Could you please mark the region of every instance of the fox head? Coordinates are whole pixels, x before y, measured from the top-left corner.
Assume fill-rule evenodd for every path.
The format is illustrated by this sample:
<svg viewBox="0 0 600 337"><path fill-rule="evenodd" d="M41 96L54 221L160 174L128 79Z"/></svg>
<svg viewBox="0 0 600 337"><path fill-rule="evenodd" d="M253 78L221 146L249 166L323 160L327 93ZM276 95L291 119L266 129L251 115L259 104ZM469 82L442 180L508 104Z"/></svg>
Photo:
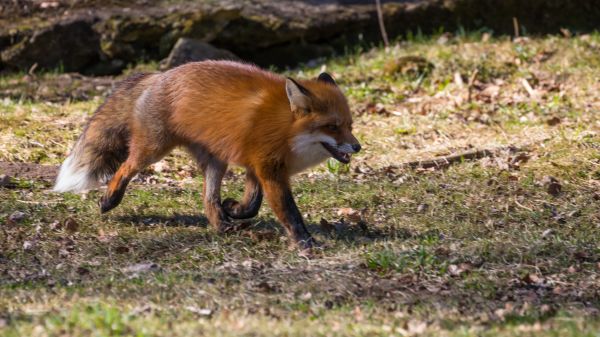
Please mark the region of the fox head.
<svg viewBox="0 0 600 337"><path fill-rule="evenodd" d="M321 73L316 80L298 82L290 78L286 79L286 92L294 118L294 136L292 140L292 149L296 156L300 156L302 161L306 161L306 166L311 166L331 156L342 163L349 163L351 155L360 151L361 146L356 138L352 133L352 116L346 99L334 80L328 73Z"/></svg>

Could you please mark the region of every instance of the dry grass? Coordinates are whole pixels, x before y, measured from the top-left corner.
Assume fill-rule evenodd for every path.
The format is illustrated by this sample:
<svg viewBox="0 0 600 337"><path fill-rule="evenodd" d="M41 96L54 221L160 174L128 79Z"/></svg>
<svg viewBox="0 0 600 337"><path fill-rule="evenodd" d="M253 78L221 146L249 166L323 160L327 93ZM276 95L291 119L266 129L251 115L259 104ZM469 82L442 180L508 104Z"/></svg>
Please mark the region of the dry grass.
<svg viewBox="0 0 600 337"><path fill-rule="evenodd" d="M595 35L568 39L552 37L516 42L505 40L481 41L479 36L457 37L442 45L433 40L408 42L386 51L373 50L326 62L325 66L345 88L356 111L356 130L364 145L364 154L356 157L349 170L335 165L323 166L295 178L294 193L311 231L325 247L310 261L289 250L281 229L266 206L249 230L221 237L206 226L198 196L199 184L189 159L179 152L139 177L120 206L108 215L98 216L96 191L84 196L50 194L48 182L19 179L13 188L0 188L0 332L6 336L120 335L143 336L251 335L372 336L404 335L493 336L535 335L562 336L596 336L599 329L600 211L599 100L600 38ZM0 116L0 161L58 164L81 129L82 123L101 100L48 103L4 99ZM513 146L514 150L498 151L494 157L454 164L447 169L411 170L400 167L402 163L476 149L491 149ZM430 73L421 74L418 65L392 66L405 55L420 55L436 66ZM239 197L242 189L240 170L235 170L226 180L225 195ZM320 71L320 65L291 75L312 76ZM24 213L21 220L10 219L18 211ZM526 79L534 92L528 92L522 80Z"/></svg>

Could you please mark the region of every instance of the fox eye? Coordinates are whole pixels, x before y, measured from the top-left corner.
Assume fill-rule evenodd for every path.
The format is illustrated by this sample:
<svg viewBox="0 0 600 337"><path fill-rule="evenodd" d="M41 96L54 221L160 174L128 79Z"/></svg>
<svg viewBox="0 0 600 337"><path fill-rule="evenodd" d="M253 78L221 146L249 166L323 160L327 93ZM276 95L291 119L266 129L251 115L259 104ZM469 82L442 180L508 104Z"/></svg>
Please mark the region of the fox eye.
<svg viewBox="0 0 600 337"><path fill-rule="evenodd" d="M330 124L326 126L328 130L333 131L338 131L338 126L334 124Z"/></svg>

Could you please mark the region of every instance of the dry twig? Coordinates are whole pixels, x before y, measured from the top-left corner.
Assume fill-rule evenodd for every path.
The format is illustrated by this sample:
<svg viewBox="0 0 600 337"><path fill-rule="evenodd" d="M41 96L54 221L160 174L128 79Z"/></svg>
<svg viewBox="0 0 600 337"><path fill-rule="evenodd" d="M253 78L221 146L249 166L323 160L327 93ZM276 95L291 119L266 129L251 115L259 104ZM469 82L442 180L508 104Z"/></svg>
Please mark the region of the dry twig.
<svg viewBox="0 0 600 337"><path fill-rule="evenodd" d="M521 150L512 146L502 147L494 149L488 149L474 150L452 155L435 158L427 160L421 160L404 163L399 167L412 168L410 169L421 168L425 169L432 168L445 168L455 163L459 163L468 160L474 160L481 159L485 157L492 157L503 151L509 150L513 152Z"/></svg>
<svg viewBox="0 0 600 337"><path fill-rule="evenodd" d="M385 26L381 4L380 0L376 0L376 6L379 25L383 41L386 48L389 47L389 42Z"/></svg>

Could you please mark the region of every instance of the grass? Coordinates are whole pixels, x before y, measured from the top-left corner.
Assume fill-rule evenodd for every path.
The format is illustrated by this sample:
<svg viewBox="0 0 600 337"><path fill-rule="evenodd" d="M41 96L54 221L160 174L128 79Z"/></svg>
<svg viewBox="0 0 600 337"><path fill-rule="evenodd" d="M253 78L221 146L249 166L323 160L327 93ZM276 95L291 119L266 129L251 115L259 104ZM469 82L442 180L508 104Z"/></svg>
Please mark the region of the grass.
<svg viewBox="0 0 600 337"><path fill-rule="evenodd" d="M516 42L459 35L443 45L423 37L385 50L375 49L329 60L324 65L345 89L355 113L355 130L365 149L347 168L330 162L294 178L294 194L310 230L324 246L313 259L305 259L292 250L267 205L246 231L220 236L207 227L199 197L201 183L190 160L180 151L137 177L121 205L108 215L98 215L97 203L101 190L82 196L50 193L48 181L18 179L16 188L0 188L0 335L13 336L238 336L377 336L400 335L460 336L597 336L600 329L598 281L600 272L600 145L598 117L599 36L592 35L567 39L551 37ZM102 99L44 101L27 98L0 100L0 161L59 164L79 133L85 119ZM495 149L508 146L491 157L458 163L444 169L405 169L399 164L476 149ZM385 67L407 55L423 57L436 66L425 77L401 70L415 67ZM235 168L225 181L224 195L238 198L243 191L242 172ZM288 72L297 77L315 76L322 66ZM549 193L549 175L560 183L560 193ZM536 92L532 98L522 84L525 78ZM340 211L340 207L356 210L353 216ZM469 89L468 82L475 70L479 71ZM24 213L21 220L10 220L17 212Z"/></svg>

